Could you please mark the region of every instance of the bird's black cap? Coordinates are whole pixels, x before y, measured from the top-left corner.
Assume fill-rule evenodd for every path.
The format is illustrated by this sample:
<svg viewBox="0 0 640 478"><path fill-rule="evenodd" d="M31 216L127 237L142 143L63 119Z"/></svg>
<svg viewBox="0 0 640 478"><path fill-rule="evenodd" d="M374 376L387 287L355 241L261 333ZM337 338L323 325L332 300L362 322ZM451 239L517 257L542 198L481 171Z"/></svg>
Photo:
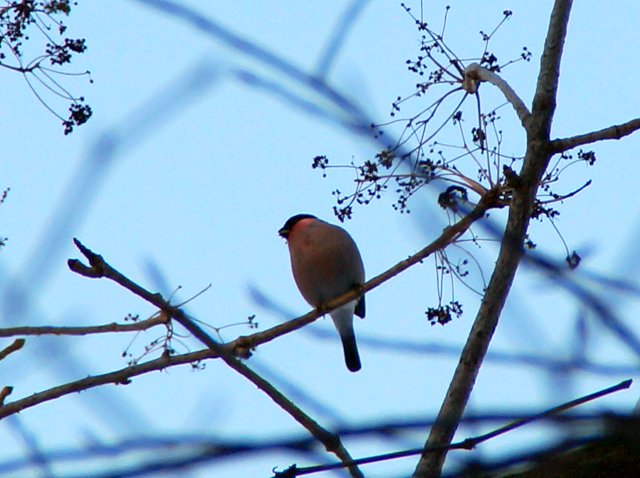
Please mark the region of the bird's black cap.
<svg viewBox="0 0 640 478"><path fill-rule="evenodd" d="M304 219L317 219L316 216L309 214L298 214L289 218L278 232L281 237L287 239L289 234L291 230L295 225L295 224Z"/></svg>

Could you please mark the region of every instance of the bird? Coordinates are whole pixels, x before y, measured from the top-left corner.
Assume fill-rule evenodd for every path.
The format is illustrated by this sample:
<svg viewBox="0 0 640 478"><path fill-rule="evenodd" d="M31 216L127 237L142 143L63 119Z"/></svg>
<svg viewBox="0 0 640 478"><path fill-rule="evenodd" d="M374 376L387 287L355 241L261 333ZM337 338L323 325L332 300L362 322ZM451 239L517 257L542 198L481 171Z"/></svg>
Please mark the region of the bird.
<svg viewBox="0 0 640 478"><path fill-rule="evenodd" d="M347 231L340 227L321 220L310 214L298 214L289 218L278 232L287 242L294 280L303 298L313 307L322 308L326 303L348 291L363 284L365 279L364 265L357 245ZM357 347L353 323L353 313L361 318L365 318L365 298L363 294L360 297L331 311L330 315L341 338L346 366L353 373L361 369L361 363Z"/></svg>

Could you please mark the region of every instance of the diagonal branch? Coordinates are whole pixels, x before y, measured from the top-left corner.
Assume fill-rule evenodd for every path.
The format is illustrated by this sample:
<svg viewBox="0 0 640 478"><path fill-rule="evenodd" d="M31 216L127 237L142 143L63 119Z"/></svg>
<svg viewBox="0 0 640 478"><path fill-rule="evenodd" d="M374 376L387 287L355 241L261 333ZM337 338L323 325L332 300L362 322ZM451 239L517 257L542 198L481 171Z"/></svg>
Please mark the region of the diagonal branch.
<svg viewBox="0 0 640 478"><path fill-rule="evenodd" d="M76 259L69 260L68 265L73 271L90 278L100 278L104 277L112 280L160 309L163 313L177 321L201 342L214 352L230 367L253 383L314 436L330 452L335 454L349 469L352 476L357 478L363 476L346 449L338 436L325 429L266 380L240 361L233 353L241 353L245 358L251 355L247 349L235 348L232 353L228 348L212 339L208 334L186 315L182 309L172 306L158 293L151 293L122 274L107 263L103 258L86 247L79 240L74 239L75 244L89 262L89 267Z"/></svg>
<svg viewBox="0 0 640 478"><path fill-rule="evenodd" d="M353 119L352 127L357 132L370 136L370 124L364 111L347 97L329 86L322 77L317 77L309 74L299 67L289 62L279 55L260 45L236 34L214 20L207 18L194 9L180 2L173 0L132 0L152 9L169 15L187 24L195 30L215 39L242 56L246 56L271 69L316 92L335 106L340 111Z"/></svg>
<svg viewBox="0 0 640 478"><path fill-rule="evenodd" d="M570 409L611 394L629 388L633 382L630 378L615 385L581 397L551 408L538 414L516 420L511 423L492 431L479 436L467 439L463 441L466 449L470 449L474 448L481 443L544 418L552 417L565 412Z"/></svg>
<svg viewBox="0 0 640 478"><path fill-rule="evenodd" d="M175 356L164 355L157 359L104 374L91 376L46 390L12 402L0 407L0 419L4 418L47 401L53 400L70 394L107 384L126 385L130 383L132 378L149 372L162 370L168 367L196 362L204 359L219 357L216 353L208 349Z"/></svg>
<svg viewBox="0 0 640 478"><path fill-rule="evenodd" d="M318 62L317 71L318 78L327 78L329 71L335 62L342 45L351 30L369 2L369 0L351 0L351 3L345 9L332 33L330 38Z"/></svg>
<svg viewBox="0 0 640 478"><path fill-rule="evenodd" d="M554 153L560 153L574 148L580 146L603 140L618 140L639 130L640 130L640 118L636 118L625 123L608 127L603 129L567 138L556 139L551 142L551 147Z"/></svg>
<svg viewBox="0 0 640 478"><path fill-rule="evenodd" d="M15 339L10 345L1 350L0 351L0 360L2 360L12 353L13 353L19 350L23 347L25 343L25 339Z"/></svg>
<svg viewBox="0 0 640 478"><path fill-rule="evenodd" d="M432 452L445 450L470 450L475 448L480 444L532 423L547 419L556 418L568 410L619 391L627 389L631 386L633 380L629 379L615 385L581 397L543 411L520 418L481 435L467 438L444 447L435 448L428 451ZM381 454L355 460L357 464L368 464L421 454L422 449L409 449L395 452ZM299 474L323 471L340 468L340 464L330 464L295 469ZM372 430L384 430L389 431L393 428L382 425L372 428ZM416 421L408 423L410 427L414 428L422 424Z"/></svg>

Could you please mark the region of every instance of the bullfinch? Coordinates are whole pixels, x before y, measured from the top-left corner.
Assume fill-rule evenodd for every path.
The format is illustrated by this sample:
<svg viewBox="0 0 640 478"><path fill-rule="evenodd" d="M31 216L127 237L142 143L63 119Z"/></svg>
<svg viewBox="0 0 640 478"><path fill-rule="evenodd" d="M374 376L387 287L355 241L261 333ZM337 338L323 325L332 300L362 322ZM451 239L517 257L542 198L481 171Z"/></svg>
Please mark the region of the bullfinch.
<svg viewBox="0 0 640 478"><path fill-rule="evenodd" d="M304 299L313 307L320 307L331 300L364 283L364 265L358 249L353 239L343 228L325 222L310 214L298 214L288 219L278 234L287 240L294 280ZM365 318L365 299L362 295L359 299L350 302L330 312L333 321L341 338L347 368L353 372L360 370L361 366L354 332L353 321L354 313L361 318Z"/></svg>

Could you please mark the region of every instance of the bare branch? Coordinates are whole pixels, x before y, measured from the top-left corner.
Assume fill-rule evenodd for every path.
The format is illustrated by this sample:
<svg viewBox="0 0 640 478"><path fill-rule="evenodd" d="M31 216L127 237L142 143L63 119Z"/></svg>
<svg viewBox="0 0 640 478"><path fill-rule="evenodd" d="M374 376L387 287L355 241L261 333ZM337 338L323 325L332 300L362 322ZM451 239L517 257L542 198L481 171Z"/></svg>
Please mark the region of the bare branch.
<svg viewBox="0 0 640 478"><path fill-rule="evenodd" d="M506 433L535 421L562 413L570 409L613 393L629 388L633 381L629 379L607 388L565 403L559 406L554 407L539 414L518 420L491 432L485 434L474 438L466 440L462 443L466 443L468 449L472 449L479 444L495 437Z"/></svg>
<svg viewBox="0 0 640 478"><path fill-rule="evenodd" d="M640 117L625 123L608 127L603 129L567 138L556 139L551 142L551 147L554 153L560 153L572 149L576 147L603 140L618 140L639 130L640 130Z"/></svg>
<svg viewBox="0 0 640 478"><path fill-rule="evenodd" d="M125 324L113 323L96 326L78 326L74 327L62 326L26 326L6 328L0 328L0 337L23 336L54 335L68 335L73 336L115 332L126 332L146 330L157 325L164 324L168 321L164 315L157 315L141 321Z"/></svg>
<svg viewBox="0 0 640 478"><path fill-rule="evenodd" d="M0 67L6 68L13 71L21 73L29 73L41 67L39 62L32 65L28 67L17 67L7 64L0 62Z"/></svg>
<svg viewBox="0 0 640 478"><path fill-rule="evenodd" d="M523 254L523 245L540 179L548 165L551 155L548 149L549 133L555 109L560 63L572 0L555 0L544 47L531 116L527 125L527 149L521 173L518 177L518 187L514 187L512 204L509 209L509 215L500 250L491 279L462 353L451 383L437 417L436 424L432 427L421 458L414 472L414 478L436 478L440 477L446 454L446 448L434 454L427 450L445 447L450 444L462 416L508 295Z"/></svg>
<svg viewBox="0 0 640 478"><path fill-rule="evenodd" d="M240 354L247 359L250 355L249 349L237 346L231 350L213 339L193 321L179 308L173 306L163 299L161 294L153 294L126 277L107 263L103 258L86 247L79 240L74 239L75 244L89 262L89 267L76 260L69 260L68 264L71 270L91 278L109 278L157 307L168 316L173 318L205 345L219 356L225 363L250 381L266 394L278 405L289 414L320 442L325 446L326 450L336 455L349 469L353 477L358 478L363 476L342 443L339 437L325 429L266 380L235 357L234 353Z"/></svg>
<svg viewBox="0 0 640 478"><path fill-rule="evenodd" d="M568 193L560 195L555 196L553 199L541 201L541 204L547 204L560 201L563 201L572 197L576 195L586 188L592 184L592 180L588 180L587 182L578 188Z"/></svg>
<svg viewBox="0 0 640 478"><path fill-rule="evenodd" d="M2 407L7 396L8 396L12 393L13 389L13 387L9 386L4 386L0 391L0 407Z"/></svg>
<svg viewBox="0 0 640 478"><path fill-rule="evenodd" d="M17 351L21 349L24 345L26 340L22 339L15 339L12 344L11 344L2 350L0 350L0 360L4 359L5 358L12 353Z"/></svg>
<svg viewBox="0 0 640 478"><path fill-rule="evenodd" d="M483 67L477 63L473 63L464 68L464 78L463 87L468 84L471 89L477 88L477 82L488 82L499 88L507 100L513 107L523 126L527 128L531 114L523 101L505 80L496 73L488 69Z"/></svg>
<svg viewBox="0 0 640 478"><path fill-rule="evenodd" d="M217 354L210 350L206 349L198 352L174 356L164 355L157 359L137 365L124 368L120 370L100 375L92 376L52 388L15 401L0 407L0 419L45 402L70 394L107 384L128 385L133 377L153 371L159 371L171 366L179 365L196 362L208 358L217 358Z"/></svg>
<svg viewBox="0 0 640 478"><path fill-rule="evenodd" d="M555 0L546 37L540 64L540 68L532 108L532 114L535 118L535 123L530 124L530 135L538 140L544 139L548 141L553 116L555 111L557 98L557 91L560 72L560 66L570 13L572 5L572 0Z"/></svg>

